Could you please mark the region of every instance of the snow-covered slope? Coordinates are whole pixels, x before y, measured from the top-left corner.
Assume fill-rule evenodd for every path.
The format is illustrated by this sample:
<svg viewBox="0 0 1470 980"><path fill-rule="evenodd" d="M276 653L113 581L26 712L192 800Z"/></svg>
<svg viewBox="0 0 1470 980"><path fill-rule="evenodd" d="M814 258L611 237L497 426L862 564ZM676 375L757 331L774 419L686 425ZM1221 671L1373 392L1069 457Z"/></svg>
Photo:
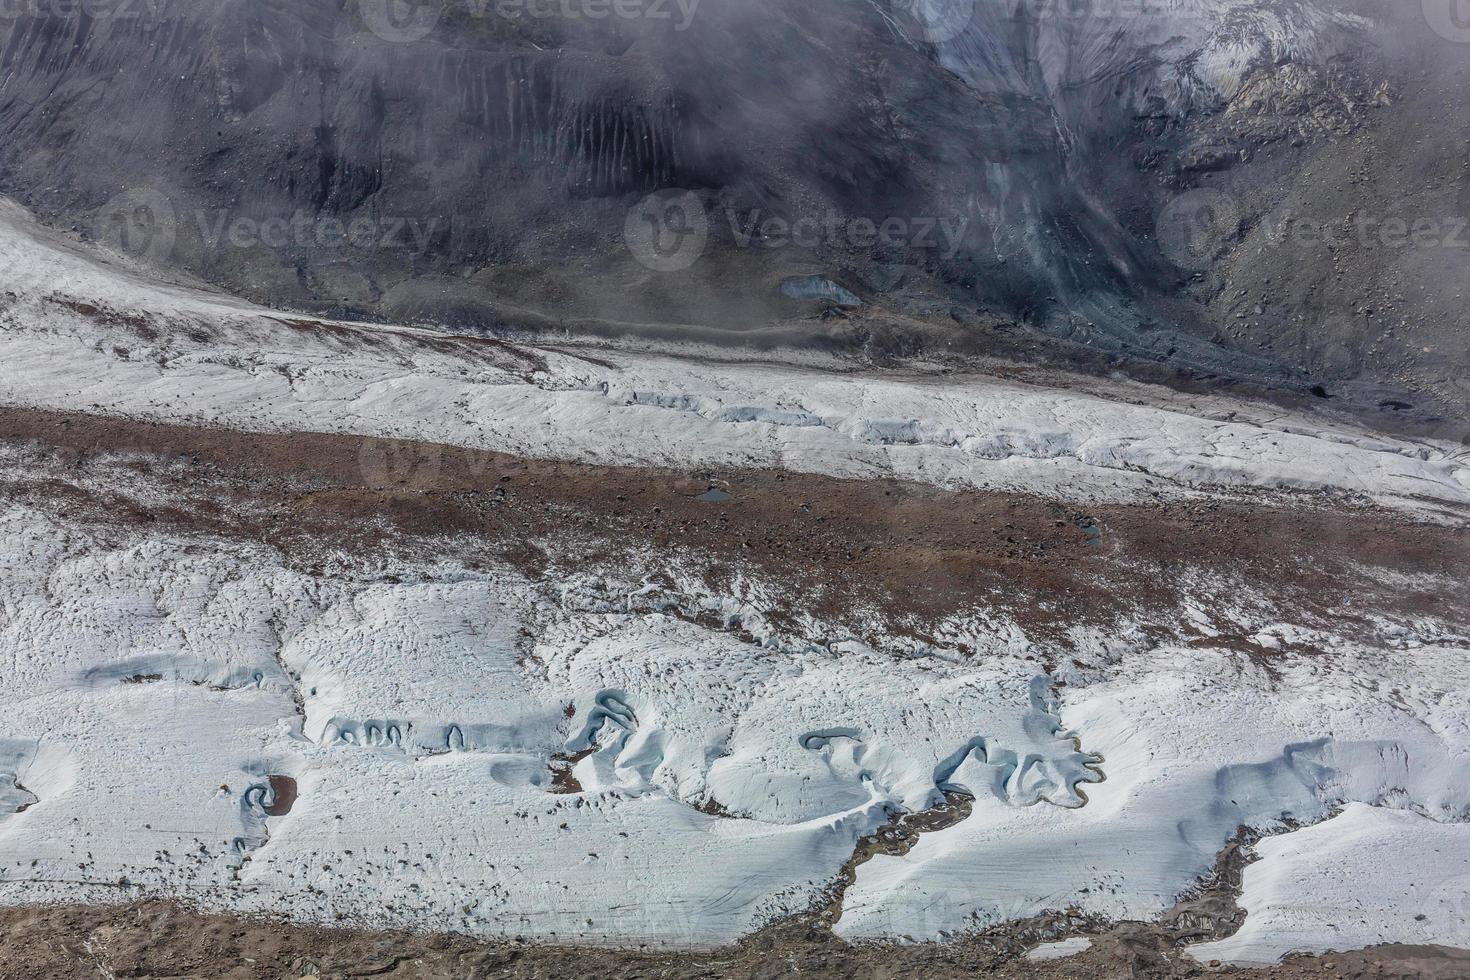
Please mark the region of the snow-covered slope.
<svg viewBox="0 0 1470 980"><path fill-rule="evenodd" d="M1014 810L982 795L970 820L927 836L904 858L878 858L862 869L838 928L843 935L871 938L895 933L926 938L1071 905L1108 918L1153 918L1166 911L1207 867L1238 827L1273 828L1283 818L1316 822L1349 801L1418 812L1438 821L1462 822L1470 815L1470 756L1466 756L1465 700L1458 690L1468 681L1458 649L1426 647L1390 661L1350 651L1328 664L1290 659L1276 683L1227 654L1165 648L1130 656L1114 680L1067 691L1061 716L1104 761L1107 782L1088 789L1090 805L1073 813ZM1454 854L1470 858L1470 837L1461 840Z"/></svg>
<svg viewBox="0 0 1470 980"><path fill-rule="evenodd" d="M524 566L479 556L473 533L430 529L398 551L363 493L357 549L320 542L306 562L266 532L162 522L183 492L130 458L102 458L86 478L12 445L0 457L0 480L18 489L0 514L0 900L9 903L171 895L215 909L283 913L300 919L576 941L707 945L731 941L779 917L825 909L845 938L934 938L1068 908L1105 919L1156 919L1200 881L1241 826L1279 834L1245 884L1253 925L1208 956L1246 960L1370 939L1469 941L1461 904L1447 891L1429 937L1412 916L1349 932L1321 904L1365 891L1332 887L1330 867L1356 867L1401 895L1413 893L1402 864L1361 865L1359 838L1390 855L1432 836L1442 871L1470 861L1470 672L1466 624L1450 621L1459 585L1432 574L1372 583L1323 620L1261 620L1273 569L1253 568L1255 592L1192 575L1181 543L1177 575L1196 592L1186 630L1144 629L1124 595L1113 634L1079 621L1068 650L1027 636L1015 603L949 619L923 635L967 637L950 648L843 622L736 557L739 596L683 571L656 548L641 557L657 576L607 558ZM248 430L392 435L545 458L636 466L772 468L858 480L895 477L949 489L1013 491L1063 501L1237 498L1295 508L1303 491L1385 505L1373 517L1402 530L1424 515L1463 521L1470 485L1463 448L1393 439L1263 407L1121 385L1088 393L994 377L862 373L848 365L727 362L573 346L555 349L410 329L304 320L141 277L42 232L11 207L0 214L0 405ZM860 865L853 857L894 815L934 809L950 793L975 798L967 817ZM1350 829L1322 869L1296 857L1321 822ZM1381 614L1391 584L1422 630ZM1038 572L1034 603L1070 602Z"/></svg>
<svg viewBox="0 0 1470 980"><path fill-rule="evenodd" d="M1470 838L1460 833L1470 800L1470 678L1459 645L1417 645L1391 654L1332 637L1333 655L1289 654L1264 671L1226 650L1171 644L1092 654L1050 675L1025 651L970 660L951 650L919 658L850 641L819 645L774 631L749 607L724 629L668 612L632 612L643 583L593 579L534 584L508 568L396 562L373 570L342 554L320 575L291 570L272 549L198 537L79 529L28 507L9 507L0 526L2 575L0 787L24 806L0 820L0 899L11 902L171 893L213 908L284 912L299 918L593 941L715 944L822 902L857 843L899 810L922 811L953 790L976 797L968 819L925 836L906 857L879 857L857 869L836 929L850 938L932 937L1070 907L1112 918L1155 918L1204 874L1239 825L1280 830L1282 820L1319 821L1348 801L1415 817L1391 846L1410 847L1429 826L1440 841L1439 869L1470 860ZM1251 958L1284 942L1271 921L1214 956ZM1330 946L1315 918L1284 915L1296 935ZM1250 879L1247 908L1283 900ZM1420 932L1383 926L1376 938L1416 938ZM710 610L741 610L739 602L703 600Z"/></svg>
<svg viewBox="0 0 1470 980"><path fill-rule="evenodd" d="M1262 964L1274 963L1287 953L1355 949L1381 943L1411 941L1460 947L1470 946L1470 919L1466 896L1470 894L1470 825L1436 823L1412 811L1383 809L1353 802L1339 815L1318 825L1263 841L1259 846L1260 861L1246 869L1242 906L1250 912L1243 928L1227 940L1199 945L1189 951L1196 959Z"/></svg>
<svg viewBox="0 0 1470 980"><path fill-rule="evenodd" d="M118 886L189 895L216 906L495 933L692 943L728 942L776 915L807 910L890 806L923 810L938 800L943 769L972 782L974 746L1014 762L983 777L1017 805L1081 806L1075 784L1099 778L1056 720L1045 681L1023 660L975 668L907 663L858 646L765 648L662 615L571 611L506 568L484 576L453 567L402 571L424 577L393 586L311 578L287 571L269 551L202 540L136 539L107 545L25 510L9 510L3 520L5 614L0 628L7 792L33 794L34 804L0 819L0 895L10 901L82 896L111 898ZM272 813L280 776L292 780L290 812ZM739 818L701 812L716 801Z"/></svg>
<svg viewBox="0 0 1470 980"><path fill-rule="evenodd" d="M0 212L0 263L10 271L0 317L0 402L250 430L320 431L392 436L556 459L675 467L768 467L854 478L896 477L944 486L1040 493L1067 499L1128 501L1161 491L1174 494L1239 487L1325 490L1426 512L1460 510L1470 503L1470 470L1462 446L1391 439L1242 404L1207 399L1210 418L1190 413L1190 400L1121 387L1116 399L977 376L960 378L887 375L598 351L592 356L410 330L304 321L129 276L65 247L12 208Z"/></svg>

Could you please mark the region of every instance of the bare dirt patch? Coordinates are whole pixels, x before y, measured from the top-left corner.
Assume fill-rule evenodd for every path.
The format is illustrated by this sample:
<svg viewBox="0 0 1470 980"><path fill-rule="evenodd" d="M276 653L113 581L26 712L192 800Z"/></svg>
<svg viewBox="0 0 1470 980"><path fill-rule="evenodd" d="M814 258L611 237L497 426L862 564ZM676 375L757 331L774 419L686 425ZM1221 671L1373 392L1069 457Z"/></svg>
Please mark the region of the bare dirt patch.
<svg viewBox="0 0 1470 980"><path fill-rule="evenodd" d="M0 443L27 444L51 464L11 489L51 509L85 509L118 523L166 525L271 543L306 566L327 547L358 553L459 542L466 554L508 562L535 577L557 569L627 568L651 554L678 560L720 591L751 571L780 586L794 609L839 621L885 620L889 632L931 642L931 627L945 617L987 608L1018 623L1029 638L1065 651L1073 628L1154 620L1163 634L1179 635L1182 604L1205 575L1269 598L1301 624L1350 625L1358 596L1369 593L1378 611L1469 624L1470 529L1420 524L1383 509L1271 496L1193 502L1163 501L1082 509L1041 497L943 490L899 481L852 481L766 470L693 472L538 461L431 444L312 433L262 434L155 424L119 418L0 409ZM116 469L149 478L165 491L154 503L102 490ZM1197 637L1268 661L1274 652L1248 635ZM712 485L728 490L728 499L700 499Z"/></svg>
<svg viewBox="0 0 1470 980"><path fill-rule="evenodd" d="M336 980L359 977L477 980L484 978L636 978L753 980L795 975L823 979L922 980L973 978L1060 980L1064 978L1181 977L1225 975L1243 980L1410 977L1445 980L1470 976L1470 953L1434 947L1389 946L1361 952L1294 958L1272 969L1230 970L1194 964L1172 953L1156 961L1137 958L1142 937L1095 936L1088 952L1042 964L1024 961L1019 937L996 934L946 944L850 945L804 923L776 925L737 945L712 951L644 951L540 946L514 942L480 942L462 936L340 930L229 916L202 915L163 901L148 901L110 907L76 906L0 909L0 980L113 977L260 980L314 976Z"/></svg>

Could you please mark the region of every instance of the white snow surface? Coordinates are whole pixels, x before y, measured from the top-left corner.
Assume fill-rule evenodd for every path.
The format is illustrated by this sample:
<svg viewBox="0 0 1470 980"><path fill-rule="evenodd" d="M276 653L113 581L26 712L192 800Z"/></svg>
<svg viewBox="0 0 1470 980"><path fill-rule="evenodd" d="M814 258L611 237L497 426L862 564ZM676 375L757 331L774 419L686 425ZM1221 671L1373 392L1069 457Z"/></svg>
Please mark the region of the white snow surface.
<svg viewBox="0 0 1470 980"><path fill-rule="evenodd" d="M760 642L661 613L629 612L638 585L534 585L506 568L394 567L391 575L303 574L266 547L123 530L89 531L13 504L0 517L0 802L0 899L8 903L178 894L208 908L284 913L298 919L592 942L715 945L820 902L858 841L900 810L926 809L952 788L976 795L974 814L950 829L924 835L909 855L861 864L836 928L848 938L926 938L1072 906L1107 916L1152 918L1195 884L1239 824L1279 830L1285 818L1311 823L1354 801L1408 819L1374 824L1375 848L1391 856L1434 840L1448 904L1467 900L1447 872L1465 857L1469 667L1458 648L1340 649L1331 658L1283 656L1277 681L1229 651L1166 646L1129 651L1102 681L1059 684L1023 655L905 657L849 641L813 645L767 631ZM1292 896L1309 906L1324 886L1302 862L1282 859L1302 830L1271 843L1246 889L1252 915ZM1330 920L1269 911L1240 944L1210 958L1255 958L1279 948L1342 943ZM293 778L300 793L288 813L273 813L272 776ZM1423 939L1419 921L1381 920L1373 938ZM1406 874L1388 856L1384 880L1390 889Z"/></svg>
<svg viewBox="0 0 1470 980"><path fill-rule="evenodd" d="M1470 758L1466 754L1466 697L1459 692L1470 678L1462 653L1452 648L1426 648L1388 655L1343 649L1327 663L1309 658L1284 658L1276 681L1227 652L1164 647L1131 655L1114 678L1066 693L1060 716L1103 761L1106 782L1086 788L1090 803L1080 810L1016 810L982 793L969 820L926 836L904 857L877 857L860 868L837 931L850 938L894 935L930 938L1067 906L1113 919L1151 919L1166 911L1212 863L1221 846L1239 827L1280 828L1284 818L1316 822L1349 801L1414 811L1436 821L1460 823L1470 812Z"/></svg>
<svg viewBox="0 0 1470 980"><path fill-rule="evenodd" d="M1225 488L1285 488L1330 491L1430 513L1470 507L1470 469L1462 446L1399 440L1241 404L1211 401L1209 417L1191 414L1191 400L1150 389L1145 404L991 378L821 370L790 364L731 363L598 349L596 356L445 336L424 330L356 325L293 326L289 317L191 289L152 282L69 245L35 225L16 206L0 203L0 267L7 271L0 312L0 404L101 413L256 431L315 431L405 438L507 452L526 457L675 468L768 467L862 479L896 477L943 486L1038 493L1070 500L1123 501L1154 493L1188 494Z"/></svg>
<svg viewBox="0 0 1470 980"><path fill-rule="evenodd" d="M1074 784L1097 777L1057 719L1047 686L1023 660L975 670L938 661L910 664L860 646L767 648L659 614L571 610L508 570L476 574L448 566L390 583L313 578L286 569L269 550L218 542L135 537L106 544L34 512L12 507L0 517L0 661L8 667L0 681L0 785L15 806L0 821L0 901L83 897L107 900L139 890L188 896L209 907L283 912L303 918L553 938L698 944L727 942L777 916L811 908L863 836L882 824L893 807L924 809L940 798L934 773L974 738L1016 763L1000 788L1021 803L1081 804ZM300 795L288 814L271 815L271 775L295 778ZM581 792L552 793L552 765L575 753ZM741 817L700 812L713 799Z"/></svg>
<svg viewBox="0 0 1470 980"><path fill-rule="evenodd" d="M1196 959L1260 965L1273 964L1289 953L1355 949L1382 943L1403 942L1470 947L1470 825L1437 823L1413 812L1352 803L1329 821L1260 842L1256 849L1261 860L1246 869L1241 905L1249 911L1245 924L1235 935L1221 941L1198 945L1189 951Z"/></svg>

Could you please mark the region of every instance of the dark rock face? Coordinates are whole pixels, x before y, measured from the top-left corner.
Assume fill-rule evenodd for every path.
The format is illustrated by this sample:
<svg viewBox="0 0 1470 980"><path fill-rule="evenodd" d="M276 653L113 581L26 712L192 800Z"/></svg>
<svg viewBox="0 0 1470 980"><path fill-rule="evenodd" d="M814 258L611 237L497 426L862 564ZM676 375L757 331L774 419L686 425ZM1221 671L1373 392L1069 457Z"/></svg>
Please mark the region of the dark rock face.
<svg viewBox="0 0 1470 980"><path fill-rule="evenodd" d="M1467 47L1435 33L1413 5L1341 0L913 0L625 0L452 0L440 7L389 0L123 0L85 4L14 0L0 19L0 187L45 217L264 302L324 313L428 321L456 329L563 328L748 342L871 343L881 323L887 351L1026 352L1096 369L1138 369L1322 395L1374 411L1453 435L1468 406L1465 303L1447 283L1464 280L1470 250L1414 248L1391 256L1275 242L1284 209L1333 222L1364 206L1391 218L1429 209L1446 224L1470 210L1465 170ZM861 317L832 319L781 292L784 280L820 275L865 303ZM1348 161L1372 178L1344 195Z"/></svg>

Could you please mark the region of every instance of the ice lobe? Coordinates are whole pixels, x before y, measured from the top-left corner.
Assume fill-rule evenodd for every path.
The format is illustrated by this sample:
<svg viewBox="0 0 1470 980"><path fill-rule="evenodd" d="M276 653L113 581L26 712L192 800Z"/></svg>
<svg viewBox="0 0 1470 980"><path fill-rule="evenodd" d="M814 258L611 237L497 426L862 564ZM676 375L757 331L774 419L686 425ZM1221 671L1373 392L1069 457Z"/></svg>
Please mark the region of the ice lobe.
<svg viewBox="0 0 1470 980"><path fill-rule="evenodd" d="M1463 707L1452 693L1468 678L1457 650L1425 647L1409 655L1379 659L1348 653L1330 663L1283 660L1281 682L1244 670L1223 652L1167 650L1129 657L1116 680L1069 690L1060 714L1104 758L1107 781L1089 788L1090 804L1074 811L1052 807L1018 811L982 795L968 821L926 836L906 856L877 858L860 868L837 929L851 938L903 935L927 938L1071 906L1112 919L1149 919L1162 913L1211 866L1218 851L1239 826L1284 830L1286 820L1316 822L1351 801L1413 812L1438 823L1459 823L1470 813L1470 763L1466 762Z"/></svg>
<svg viewBox="0 0 1470 980"><path fill-rule="evenodd" d="M1470 825L1439 823L1413 812L1351 803L1338 815L1319 824L1261 841L1256 848L1260 860L1246 869L1240 904L1249 912L1243 927L1228 939L1191 947L1189 954L1202 962L1214 959L1245 965L1272 965L1288 953L1354 949L1386 942L1405 942L1470 947Z"/></svg>
<svg viewBox="0 0 1470 980"><path fill-rule="evenodd" d="M0 828L3 828L3 822L9 815L23 812L38 801L38 797L27 789L21 782L21 774L26 768L35 754L37 746L34 742L14 739L0 739Z"/></svg>
<svg viewBox="0 0 1470 980"><path fill-rule="evenodd" d="M1097 780L1094 757L1081 751L1052 711L1046 680L1022 663L958 667L938 661L900 661L852 641L795 654L746 643L668 617L634 617L579 649L546 651L549 675L570 685L583 726L566 748L573 754L595 749L573 772L584 787L638 790L654 785L676 798L774 823L798 823L862 806L875 796L912 812L938 804L945 789L993 792L1024 806L1043 800L1065 806L1082 805L1076 785Z"/></svg>

